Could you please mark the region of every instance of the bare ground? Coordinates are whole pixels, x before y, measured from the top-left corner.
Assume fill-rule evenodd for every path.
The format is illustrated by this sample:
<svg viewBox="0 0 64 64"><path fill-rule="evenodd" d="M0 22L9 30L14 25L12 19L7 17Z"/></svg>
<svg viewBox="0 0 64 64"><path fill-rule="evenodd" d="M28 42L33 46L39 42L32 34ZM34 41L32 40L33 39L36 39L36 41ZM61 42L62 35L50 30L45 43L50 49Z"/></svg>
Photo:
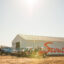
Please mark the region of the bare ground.
<svg viewBox="0 0 64 64"><path fill-rule="evenodd" d="M12 56L0 56L0 64L64 64L64 55L63 57L61 56L57 57L53 57L41 58L37 59L39 58L25 58Z"/></svg>

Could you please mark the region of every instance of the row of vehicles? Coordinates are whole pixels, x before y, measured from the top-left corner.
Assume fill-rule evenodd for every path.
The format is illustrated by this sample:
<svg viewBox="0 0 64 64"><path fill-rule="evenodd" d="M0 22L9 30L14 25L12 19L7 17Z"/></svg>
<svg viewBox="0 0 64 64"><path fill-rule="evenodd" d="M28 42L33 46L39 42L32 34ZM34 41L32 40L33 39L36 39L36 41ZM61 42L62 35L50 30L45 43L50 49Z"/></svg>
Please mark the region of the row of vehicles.
<svg viewBox="0 0 64 64"><path fill-rule="evenodd" d="M46 52L40 48L36 49L30 48L23 48L20 50L21 49L13 50L12 48L8 47L2 47L4 48L0 48L0 55L10 55L22 57L26 57L33 56L31 57L36 56L41 56L45 57L46 56Z"/></svg>

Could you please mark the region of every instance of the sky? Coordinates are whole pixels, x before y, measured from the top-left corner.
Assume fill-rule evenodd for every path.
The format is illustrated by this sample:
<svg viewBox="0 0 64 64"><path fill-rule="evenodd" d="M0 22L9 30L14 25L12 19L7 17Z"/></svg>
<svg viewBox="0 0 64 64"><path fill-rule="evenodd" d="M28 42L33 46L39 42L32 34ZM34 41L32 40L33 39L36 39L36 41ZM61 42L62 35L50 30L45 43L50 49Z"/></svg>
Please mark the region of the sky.
<svg viewBox="0 0 64 64"><path fill-rule="evenodd" d="M11 46L12 46L12 41L18 33L19 34L34 35L49 36L54 37L64 37L64 0L0 0L0 45Z"/></svg>

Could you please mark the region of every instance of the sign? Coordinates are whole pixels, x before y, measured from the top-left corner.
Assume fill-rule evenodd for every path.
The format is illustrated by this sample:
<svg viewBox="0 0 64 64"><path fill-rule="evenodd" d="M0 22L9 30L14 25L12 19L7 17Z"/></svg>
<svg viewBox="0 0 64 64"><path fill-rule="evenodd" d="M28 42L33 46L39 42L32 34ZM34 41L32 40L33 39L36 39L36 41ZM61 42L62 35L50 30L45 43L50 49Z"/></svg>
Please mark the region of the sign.
<svg viewBox="0 0 64 64"><path fill-rule="evenodd" d="M46 47L47 51L45 52L50 53L48 52L53 53L64 53L64 48L58 49L60 48L52 48L48 46L48 44L52 44L51 45L55 43L52 42L47 42L43 45Z"/></svg>

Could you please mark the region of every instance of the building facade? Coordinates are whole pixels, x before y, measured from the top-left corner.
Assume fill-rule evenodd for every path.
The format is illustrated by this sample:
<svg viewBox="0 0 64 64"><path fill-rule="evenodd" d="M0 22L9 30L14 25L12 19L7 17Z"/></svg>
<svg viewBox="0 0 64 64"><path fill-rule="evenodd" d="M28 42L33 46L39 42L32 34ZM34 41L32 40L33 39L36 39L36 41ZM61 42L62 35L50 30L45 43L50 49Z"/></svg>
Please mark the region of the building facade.
<svg viewBox="0 0 64 64"><path fill-rule="evenodd" d="M41 47L42 48L46 48L45 43L48 42L52 42L53 44L48 43L47 46L55 49L56 48L63 50L62 48L64 48L64 38L57 37L53 37L41 36L27 35L20 35L20 34L16 36L12 42L12 48L16 50L16 49L29 48L36 48Z"/></svg>

